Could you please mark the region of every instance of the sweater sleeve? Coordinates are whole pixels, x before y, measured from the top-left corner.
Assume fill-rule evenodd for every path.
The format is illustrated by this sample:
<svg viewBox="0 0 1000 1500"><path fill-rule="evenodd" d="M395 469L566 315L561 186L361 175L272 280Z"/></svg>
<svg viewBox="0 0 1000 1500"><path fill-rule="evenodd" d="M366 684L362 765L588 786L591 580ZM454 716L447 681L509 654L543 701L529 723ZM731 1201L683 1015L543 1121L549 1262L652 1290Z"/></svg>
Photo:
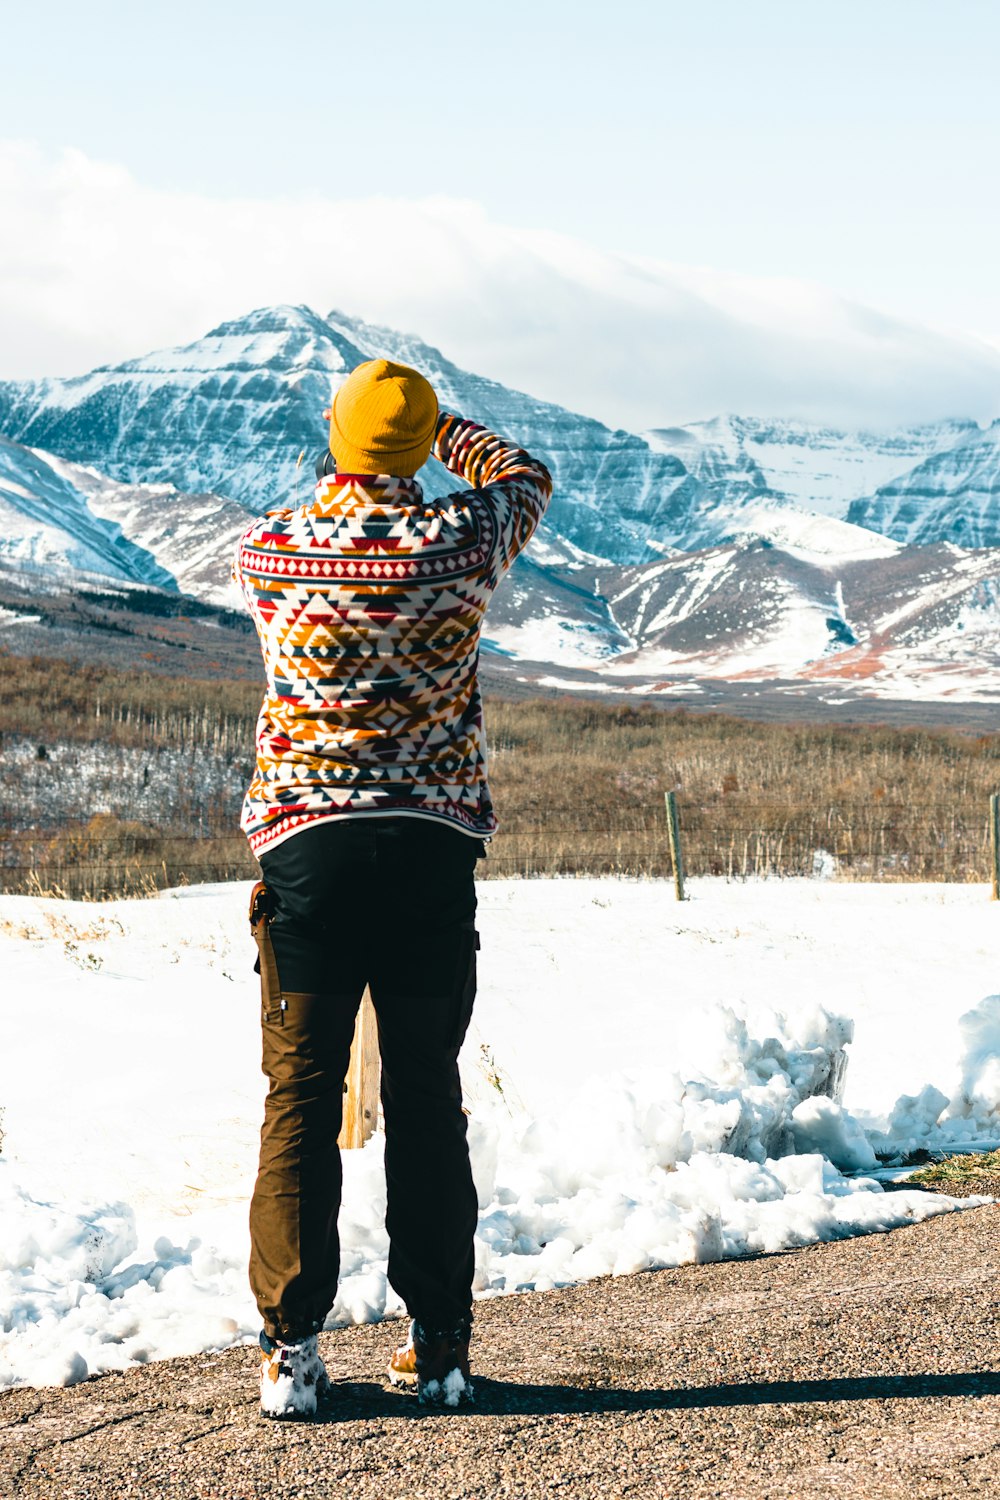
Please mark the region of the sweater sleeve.
<svg viewBox="0 0 1000 1500"><path fill-rule="evenodd" d="M470 420L442 411L439 417L433 452L449 471L463 478L475 491L479 501L490 508L497 533L495 556L498 574L506 570L529 540L544 515L553 488L548 468L525 451Z"/></svg>

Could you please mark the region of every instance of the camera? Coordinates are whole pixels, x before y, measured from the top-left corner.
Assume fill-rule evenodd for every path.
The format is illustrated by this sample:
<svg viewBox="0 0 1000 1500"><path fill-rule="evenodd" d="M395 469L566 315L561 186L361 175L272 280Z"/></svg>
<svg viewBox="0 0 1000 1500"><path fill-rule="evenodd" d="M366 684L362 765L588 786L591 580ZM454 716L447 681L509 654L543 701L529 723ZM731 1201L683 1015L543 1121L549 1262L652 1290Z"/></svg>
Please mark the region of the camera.
<svg viewBox="0 0 1000 1500"><path fill-rule="evenodd" d="M326 477L336 473L336 461L328 446L318 455L315 466L316 477L318 482Z"/></svg>

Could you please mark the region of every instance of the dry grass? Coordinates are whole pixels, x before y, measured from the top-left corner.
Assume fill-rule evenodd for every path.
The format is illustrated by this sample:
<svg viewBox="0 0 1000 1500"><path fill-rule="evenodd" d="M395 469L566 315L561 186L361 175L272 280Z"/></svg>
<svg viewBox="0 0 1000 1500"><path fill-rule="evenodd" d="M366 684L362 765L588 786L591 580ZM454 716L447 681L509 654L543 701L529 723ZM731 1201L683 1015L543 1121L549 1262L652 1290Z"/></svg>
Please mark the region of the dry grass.
<svg viewBox="0 0 1000 1500"><path fill-rule="evenodd" d="M82 922L71 920L64 912L42 911L37 920L0 918L0 935L9 936L28 941L47 941L56 938L66 943L91 942L103 941L115 935L123 935L125 929L119 921L99 915ZM62 897L65 893L40 889L33 893L40 896L58 895Z"/></svg>
<svg viewBox="0 0 1000 1500"><path fill-rule="evenodd" d="M121 821L101 814L84 823L69 826L49 835L0 838L0 848L16 855L19 865L0 870L2 889L35 896L91 901L123 897L146 897L160 890L189 884L257 878L260 870L239 830L226 836L198 838Z"/></svg>
<svg viewBox="0 0 1000 1500"><path fill-rule="evenodd" d="M941 1185L953 1182L975 1180L985 1176L1000 1177L1000 1149L990 1152L956 1155L931 1164L914 1173L907 1181L915 1183Z"/></svg>
<svg viewBox="0 0 1000 1500"><path fill-rule="evenodd" d="M721 715L574 701L489 702L491 781L503 827L482 870L484 875L595 874L662 876L670 873L663 794L677 791L687 873L730 876L812 874L818 850L834 858L839 875L857 879L986 881L990 870L989 796L1000 787L1000 735L870 727L762 724ZM245 682L204 682L1 655L0 665L0 786L4 785L3 742L46 746L106 743L138 749L170 748L196 773L224 761L241 789L249 763L261 689ZM155 824L124 806L94 815L83 782L78 807L52 824L18 825L16 807L4 806L0 843L4 888L93 898L144 893L173 884L251 877L257 869L237 828L239 790L199 818L196 837L180 797Z"/></svg>
<svg viewBox="0 0 1000 1500"><path fill-rule="evenodd" d="M1000 782L1000 735L976 737L937 731L760 724L725 716L563 702L490 705L491 779L505 829L495 846L496 873L574 872L669 874L663 795L676 790L681 811L683 854L689 874L812 874L817 850L834 855L840 871L855 878L986 880L989 861L989 797Z"/></svg>
<svg viewBox="0 0 1000 1500"><path fill-rule="evenodd" d="M936 1190L956 1196L981 1195L1000 1197L1000 1150L984 1153L974 1153L952 1156L924 1167L907 1178L905 1184Z"/></svg>
<svg viewBox="0 0 1000 1500"><path fill-rule="evenodd" d="M243 681L178 678L38 657L22 657L0 650L0 742L8 734L29 739L44 747L57 742L104 743L142 748L163 745L224 755L245 754L252 741L252 728L260 706L261 686Z"/></svg>

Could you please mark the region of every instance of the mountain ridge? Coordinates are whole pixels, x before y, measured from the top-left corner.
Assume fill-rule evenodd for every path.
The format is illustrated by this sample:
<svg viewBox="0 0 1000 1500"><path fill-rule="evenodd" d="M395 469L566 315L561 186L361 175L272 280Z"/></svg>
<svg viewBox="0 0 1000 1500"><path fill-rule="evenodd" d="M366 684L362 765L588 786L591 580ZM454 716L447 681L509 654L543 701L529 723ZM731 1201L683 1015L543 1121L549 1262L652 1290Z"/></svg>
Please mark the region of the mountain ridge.
<svg viewBox="0 0 1000 1500"><path fill-rule="evenodd" d="M227 321L190 346L146 356L64 381L0 383L0 431L18 442L95 466L122 483L171 483L178 488L219 493L255 511L303 500L311 484L312 458L325 442L322 414L334 387L353 365L384 351L390 333L351 319L352 340L345 332L345 314L327 322L307 308L259 309L243 319ZM670 455L655 455L639 436L614 429L458 369L437 350L410 335L395 335L390 351L420 364L448 404L462 394L463 413L538 449L537 428L544 428L544 450L557 487L548 527L577 547L625 563L657 551L647 546L649 535L669 527L678 536L701 495L679 460ZM430 494L439 496L454 488L454 479L432 460L421 475ZM612 512L601 503L610 468L622 501ZM303 453L306 475L295 466Z"/></svg>
<svg viewBox="0 0 1000 1500"><path fill-rule="evenodd" d="M503 662L550 663L612 679L623 674L785 675L871 684L938 674L976 694L994 690L1000 665L1000 428L960 418L881 433L731 415L641 435L606 426L464 370L418 338L335 312L325 319L309 308L280 306L221 323L199 340L65 380L0 383L0 505L9 524L0 557L72 578L73 568L95 563L120 582L179 590L223 607L234 602L227 574L233 542L255 510L303 502L311 495L313 455L326 439L321 410L354 363L380 354L420 366L435 385L442 401L546 457L557 486L546 522L492 605L483 644ZM457 482L433 461L420 474L430 495L446 494ZM893 621L882 607L878 579L892 579L902 617Z"/></svg>

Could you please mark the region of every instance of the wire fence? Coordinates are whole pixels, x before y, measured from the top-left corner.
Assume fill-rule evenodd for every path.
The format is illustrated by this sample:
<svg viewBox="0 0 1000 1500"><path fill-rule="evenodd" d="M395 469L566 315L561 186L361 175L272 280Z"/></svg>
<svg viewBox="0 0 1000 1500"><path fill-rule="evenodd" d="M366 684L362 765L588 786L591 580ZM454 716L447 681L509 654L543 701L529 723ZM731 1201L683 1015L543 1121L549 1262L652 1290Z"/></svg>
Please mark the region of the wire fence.
<svg viewBox="0 0 1000 1500"><path fill-rule="evenodd" d="M816 877L883 881L998 882L997 798L985 803L888 805L875 799L870 807L808 809L775 802L734 805L725 798L713 803L678 800L684 873L740 880L756 877ZM30 831L0 831L0 888L6 892L44 894L96 900L155 892L172 886L253 878L260 871L241 833L213 830L176 832L99 817L78 825ZM665 878L675 874L664 804L616 806L613 802L602 808L521 817L497 834L477 872L480 878L559 876L620 876Z"/></svg>

